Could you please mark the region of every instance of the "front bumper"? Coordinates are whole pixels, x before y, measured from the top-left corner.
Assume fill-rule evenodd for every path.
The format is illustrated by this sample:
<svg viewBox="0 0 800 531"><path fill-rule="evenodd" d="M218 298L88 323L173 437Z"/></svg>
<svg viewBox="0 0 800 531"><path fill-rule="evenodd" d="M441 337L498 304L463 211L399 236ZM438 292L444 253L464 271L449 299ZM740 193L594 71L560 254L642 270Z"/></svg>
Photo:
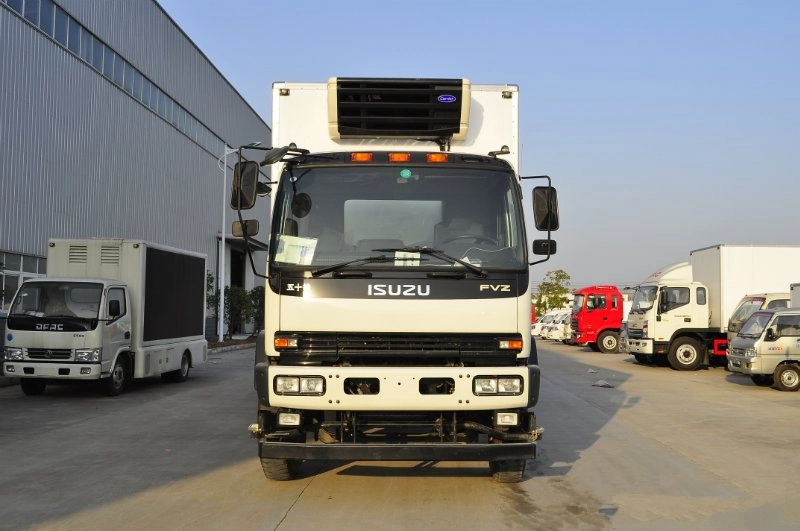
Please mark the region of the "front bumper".
<svg viewBox="0 0 800 531"><path fill-rule="evenodd" d="M773 374L778 362L769 363L762 357L750 357L734 356L729 354L727 357L728 369L732 372L749 375L757 375L762 374L766 375Z"/></svg>
<svg viewBox="0 0 800 531"><path fill-rule="evenodd" d="M3 361L4 374L9 377L24 378L38 378L72 380L96 380L101 378L101 365L99 364L36 362L28 361Z"/></svg>
<svg viewBox="0 0 800 531"><path fill-rule="evenodd" d="M455 443L363 444L341 443L295 443L270 441L259 444L259 457L264 458L321 460L363 460L386 461L489 461L523 459L535 459L537 451L536 441L495 444Z"/></svg>
<svg viewBox="0 0 800 531"><path fill-rule="evenodd" d="M654 353L654 343L652 339L635 339L627 338L627 352L634 354L647 354L649 355Z"/></svg>

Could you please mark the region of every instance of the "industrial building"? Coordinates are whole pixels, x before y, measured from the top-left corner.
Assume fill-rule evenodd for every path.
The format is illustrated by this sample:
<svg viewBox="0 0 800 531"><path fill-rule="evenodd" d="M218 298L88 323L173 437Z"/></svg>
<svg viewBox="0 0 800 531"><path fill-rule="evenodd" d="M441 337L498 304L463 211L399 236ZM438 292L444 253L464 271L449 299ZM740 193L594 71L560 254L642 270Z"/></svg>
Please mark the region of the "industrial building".
<svg viewBox="0 0 800 531"><path fill-rule="evenodd" d="M249 288L260 283L251 272L241 241L230 236L235 212L227 206L234 156L229 148L256 141L269 146L271 129L155 0L0 0L0 187L0 283L2 308L7 309L20 280L45 274L48 238L120 237L140 239L207 254L210 275L218 279L220 241L224 241L224 284ZM258 253L256 267L263 271L266 253ZM260 212L260 225L266 226L268 213Z"/></svg>

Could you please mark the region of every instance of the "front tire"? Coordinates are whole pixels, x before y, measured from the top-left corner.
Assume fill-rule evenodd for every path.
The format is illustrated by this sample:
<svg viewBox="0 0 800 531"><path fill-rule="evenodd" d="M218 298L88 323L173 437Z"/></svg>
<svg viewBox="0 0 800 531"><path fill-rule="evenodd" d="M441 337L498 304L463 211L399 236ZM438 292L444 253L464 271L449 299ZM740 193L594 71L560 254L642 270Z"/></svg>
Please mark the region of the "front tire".
<svg viewBox="0 0 800 531"><path fill-rule="evenodd" d="M296 479L299 474L300 461L296 459L264 458L262 456L261 461L262 469L267 479L278 481L286 481Z"/></svg>
<svg viewBox="0 0 800 531"><path fill-rule="evenodd" d="M490 470L495 481L499 483L516 483L522 481L527 463L526 459L519 459L517 460L511 460L493 461L489 462Z"/></svg>
<svg viewBox="0 0 800 531"><path fill-rule="evenodd" d="M703 361L703 351L700 345L696 340L686 337L676 339L670 349L668 356L668 360L671 367L676 370L685 371L693 371L699 369Z"/></svg>
<svg viewBox="0 0 800 531"><path fill-rule="evenodd" d="M35 396L43 394L45 390L46 386L46 382L38 379L32 379L24 378L20 380L20 383L23 393L28 396Z"/></svg>
<svg viewBox="0 0 800 531"><path fill-rule="evenodd" d="M644 354L634 354L634 357L637 362L644 365L652 365L654 364L654 360L652 355Z"/></svg>
<svg viewBox="0 0 800 531"><path fill-rule="evenodd" d="M597 342L589 342L587 344L592 351L595 352L600 352L600 348Z"/></svg>
<svg viewBox="0 0 800 531"><path fill-rule="evenodd" d="M619 336L617 332L607 330L601 333L598 338L597 345L601 353L616 353L619 349Z"/></svg>
<svg viewBox="0 0 800 531"><path fill-rule="evenodd" d="M773 375L769 374L754 374L750 376L754 384L761 387L771 387L774 383L774 379Z"/></svg>
<svg viewBox="0 0 800 531"><path fill-rule="evenodd" d="M791 364L784 364L777 367L774 373L774 381L777 388L782 391L798 391L800 388L800 369L797 365Z"/></svg>
<svg viewBox="0 0 800 531"><path fill-rule="evenodd" d="M109 396L117 396L123 392L128 382L129 374L128 365L124 356L120 354L115 361L114 366L109 377L105 379L105 393Z"/></svg>

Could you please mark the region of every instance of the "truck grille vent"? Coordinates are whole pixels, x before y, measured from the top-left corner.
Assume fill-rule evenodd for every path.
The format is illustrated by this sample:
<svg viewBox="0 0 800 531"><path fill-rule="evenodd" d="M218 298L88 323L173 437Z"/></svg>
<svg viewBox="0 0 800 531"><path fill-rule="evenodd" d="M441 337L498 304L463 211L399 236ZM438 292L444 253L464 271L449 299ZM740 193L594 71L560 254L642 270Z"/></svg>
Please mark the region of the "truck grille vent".
<svg viewBox="0 0 800 531"><path fill-rule="evenodd" d="M439 365L460 364L477 366L484 365L515 365L517 352L500 350L497 345L501 335L488 334L440 335L366 334L307 333L295 335L298 339L298 349L280 352L282 362L319 363L324 364L346 362L355 365L382 364L405 365ZM502 339L522 339L518 334L502 335Z"/></svg>
<svg viewBox="0 0 800 531"><path fill-rule="evenodd" d="M120 248L116 246L102 246L100 252L100 260L102 264L119 264L120 258Z"/></svg>
<svg viewBox="0 0 800 531"><path fill-rule="evenodd" d="M644 337L643 330L641 329L628 329L627 333L629 339L641 339Z"/></svg>
<svg viewBox="0 0 800 531"><path fill-rule="evenodd" d="M69 245L68 262L73 263L83 264L87 263L88 251L88 247L85 245Z"/></svg>
<svg viewBox="0 0 800 531"><path fill-rule="evenodd" d="M329 95L329 117L331 124L331 135L334 139L352 137L395 137L432 139L451 136L459 140L465 138L470 99L470 83L461 79L395 79L361 78L334 78L329 84L329 91L335 91L335 95Z"/></svg>
<svg viewBox="0 0 800 531"><path fill-rule="evenodd" d="M69 360L71 357L71 351L68 349L28 349L27 353L29 359L46 360Z"/></svg>

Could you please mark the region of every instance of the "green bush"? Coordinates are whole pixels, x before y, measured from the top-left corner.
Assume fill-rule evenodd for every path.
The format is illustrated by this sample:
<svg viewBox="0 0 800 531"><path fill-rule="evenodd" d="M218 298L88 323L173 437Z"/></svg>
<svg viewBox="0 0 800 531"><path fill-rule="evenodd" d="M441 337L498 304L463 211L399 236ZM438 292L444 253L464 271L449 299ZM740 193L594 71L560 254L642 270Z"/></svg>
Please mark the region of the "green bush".
<svg viewBox="0 0 800 531"><path fill-rule="evenodd" d="M248 292L244 288L236 286L231 287L225 286L225 309L224 319L227 326L227 336L230 337L235 334L240 334L243 328L243 324L253 318L254 309Z"/></svg>

